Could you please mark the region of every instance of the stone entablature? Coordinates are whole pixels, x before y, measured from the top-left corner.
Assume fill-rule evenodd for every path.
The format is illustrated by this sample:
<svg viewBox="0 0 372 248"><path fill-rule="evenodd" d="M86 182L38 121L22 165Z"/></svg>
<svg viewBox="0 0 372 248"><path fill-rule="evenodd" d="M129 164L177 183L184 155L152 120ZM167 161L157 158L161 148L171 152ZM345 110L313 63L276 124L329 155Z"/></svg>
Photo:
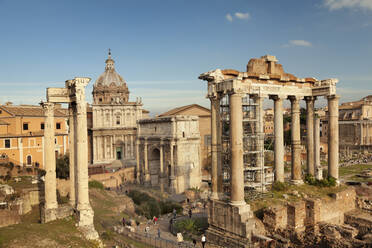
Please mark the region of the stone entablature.
<svg viewBox="0 0 372 248"><path fill-rule="evenodd" d="M201 181L200 138L198 117L194 116L173 116L171 117L165 117L145 119L138 121L137 147L137 182L154 186L159 186L161 190L166 190L172 193L181 193L190 188L196 187L200 187Z"/></svg>

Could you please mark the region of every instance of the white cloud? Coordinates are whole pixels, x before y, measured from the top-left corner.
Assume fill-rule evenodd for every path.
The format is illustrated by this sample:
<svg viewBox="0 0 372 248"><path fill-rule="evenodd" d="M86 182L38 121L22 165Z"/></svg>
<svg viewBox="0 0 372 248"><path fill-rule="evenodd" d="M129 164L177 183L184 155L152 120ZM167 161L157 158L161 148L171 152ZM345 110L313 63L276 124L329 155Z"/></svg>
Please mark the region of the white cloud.
<svg viewBox="0 0 372 248"><path fill-rule="evenodd" d="M300 46L307 47L311 47L312 45L312 43L308 41L304 40L291 40L286 44L282 45L282 47Z"/></svg>
<svg viewBox="0 0 372 248"><path fill-rule="evenodd" d="M250 14L248 12L246 13L237 12L234 14L236 18L241 19L249 19L250 18Z"/></svg>
<svg viewBox="0 0 372 248"><path fill-rule="evenodd" d="M372 10L372 0L324 0L324 6L328 8L330 10L336 10L340 9L345 8L353 9Z"/></svg>
<svg viewBox="0 0 372 248"><path fill-rule="evenodd" d="M225 15L227 16L225 16L228 21L231 22L233 21L233 18L229 12L228 14Z"/></svg>

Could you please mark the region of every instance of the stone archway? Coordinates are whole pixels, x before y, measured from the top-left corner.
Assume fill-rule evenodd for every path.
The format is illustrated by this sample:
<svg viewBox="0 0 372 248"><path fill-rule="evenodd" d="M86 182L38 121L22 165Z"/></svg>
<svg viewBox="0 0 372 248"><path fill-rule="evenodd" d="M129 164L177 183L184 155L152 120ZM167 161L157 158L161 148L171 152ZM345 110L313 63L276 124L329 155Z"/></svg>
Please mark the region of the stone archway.
<svg viewBox="0 0 372 248"><path fill-rule="evenodd" d="M154 186L159 185L160 171L160 150L157 148L153 148L150 153L149 155L150 155L148 160L149 162L149 170L151 182L151 185Z"/></svg>
<svg viewBox="0 0 372 248"><path fill-rule="evenodd" d="M125 143L121 140L116 140L115 145L114 143L115 151L114 149L115 155L115 159L118 160L123 160L125 155L124 152L124 148L123 150L124 144Z"/></svg>

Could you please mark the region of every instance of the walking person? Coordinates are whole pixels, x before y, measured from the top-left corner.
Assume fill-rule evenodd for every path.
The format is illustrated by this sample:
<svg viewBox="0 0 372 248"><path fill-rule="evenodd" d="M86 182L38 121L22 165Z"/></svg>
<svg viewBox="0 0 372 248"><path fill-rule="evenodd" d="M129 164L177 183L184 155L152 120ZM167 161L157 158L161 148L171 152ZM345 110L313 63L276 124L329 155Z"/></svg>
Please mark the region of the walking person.
<svg viewBox="0 0 372 248"><path fill-rule="evenodd" d="M192 243L193 241L193 247L196 247L197 243L196 239L193 239Z"/></svg>
<svg viewBox="0 0 372 248"><path fill-rule="evenodd" d="M160 240L161 236L161 232L159 227L158 229L158 237Z"/></svg>
<svg viewBox="0 0 372 248"><path fill-rule="evenodd" d="M150 227L147 225L145 228L145 236L148 237L149 237L149 233Z"/></svg>
<svg viewBox="0 0 372 248"><path fill-rule="evenodd" d="M124 217L122 219L122 225L125 226L126 225L126 221Z"/></svg>
<svg viewBox="0 0 372 248"><path fill-rule="evenodd" d="M192 209L190 208L188 212L190 220L192 217Z"/></svg>
<svg viewBox="0 0 372 248"><path fill-rule="evenodd" d="M204 234L203 234L201 239L202 245L203 248L205 248L206 240L206 238Z"/></svg>

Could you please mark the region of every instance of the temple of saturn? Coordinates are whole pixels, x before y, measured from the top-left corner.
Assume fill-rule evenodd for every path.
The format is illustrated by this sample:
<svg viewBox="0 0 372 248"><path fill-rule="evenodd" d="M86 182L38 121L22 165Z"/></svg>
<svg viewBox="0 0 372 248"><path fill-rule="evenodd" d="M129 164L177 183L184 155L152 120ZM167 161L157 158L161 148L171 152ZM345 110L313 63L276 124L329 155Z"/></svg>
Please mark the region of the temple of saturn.
<svg viewBox="0 0 372 248"><path fill-rule="evenodd" d="M328 101L328 121L329 125L328 142L328 176L338 179L338 97L336 93L336 87L337 79L318 80L314 78L298 78L291 74L284 72L282 65L278 64L275 56L266 55L260 58L254 58L249 61L245 72L230 69L226 70L218 69L201 74L198 78L208 82L208 97L211 102L212 168L212 192L208 217L209 227L207 233L210 239L217 239L222 242L219 237L223 236L227 246L234 244L238 247L242 243L248 243L254 230L254 221L252 212L249 205L245 201L245 188L257 185L265 186L265 180L263 124L263 99L268 98L274 100L274 135L275 139L274 150L274 181L284 182L284 154L283 131L283 100L289 99L291 106L291 173L290 182L294 184L302 184L300 127L300 100L306 100L307 158L307 164L306 173L321 179L322 175L320 163L319 126L319 120L314 110L314 103L317 97L324 96ZM230 196L228 202L223 201L226 195Z"/></svg>
<svg viewBox="0 0 372 248"><path fill-rule="evenodd" d="M86 109L87 105L85 98L85 89L91 78L79 77L72 80L67 80L64 88L47 88L47 102L41 103L46 116L44 133L45 145L45 168L46 172L45 177L45 202L42 211L41 219L43 223L49 222L64 217L72 213L72 208L77 216L79 229L83 232L87 239L99 240L98 233L94 230L93 219L94 213L90 205L88 187L88 166L87 123ZM58 206L56 192L56 165L55 148L54 125L54 103L69 103L69 150L70 172L70 177L69 208Z"/></svg>

